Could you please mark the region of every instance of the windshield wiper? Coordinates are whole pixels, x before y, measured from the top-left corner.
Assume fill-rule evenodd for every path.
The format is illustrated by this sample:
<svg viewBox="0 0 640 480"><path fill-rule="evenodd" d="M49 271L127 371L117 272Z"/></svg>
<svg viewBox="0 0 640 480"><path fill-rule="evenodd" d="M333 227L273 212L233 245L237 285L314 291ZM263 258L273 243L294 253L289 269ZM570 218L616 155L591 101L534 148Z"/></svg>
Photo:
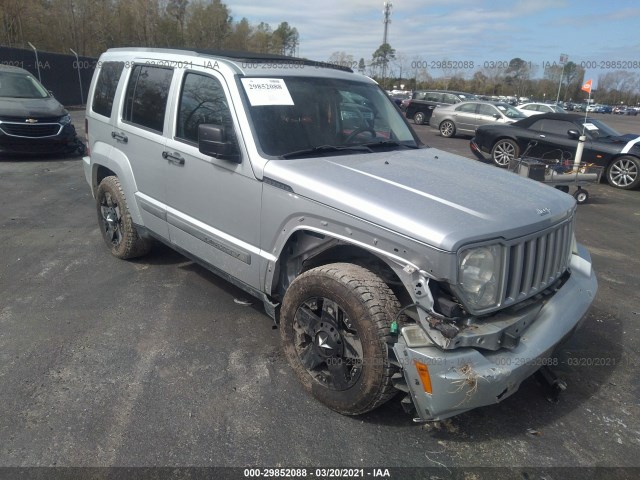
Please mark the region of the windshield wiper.
<svg viewBox="0 0 640 480"><path fill-rule="evenodd" d="M318 153L333 152L341 152L345 151L350 152L365 152L370 153L373 151L366 145L341 146L331 145L323 145L290 152L281 155L281 158L286 159Z"/></svg>

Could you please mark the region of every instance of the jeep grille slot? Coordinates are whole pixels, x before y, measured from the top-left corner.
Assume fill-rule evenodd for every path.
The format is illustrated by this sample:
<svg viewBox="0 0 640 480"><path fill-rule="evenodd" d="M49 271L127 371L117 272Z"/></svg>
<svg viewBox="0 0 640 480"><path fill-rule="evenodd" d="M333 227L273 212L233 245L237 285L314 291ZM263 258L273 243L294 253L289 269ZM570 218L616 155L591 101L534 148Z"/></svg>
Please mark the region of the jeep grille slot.
<svg viewBox="0 0 640 480"><path fill-rule="evenodd" d="M559 278L566 270L568 266L574 227L574 218L549 229L535 236L524 239L507 247L506 276L502 291L502 305L507 306L543 291Z"/></svg>
<svg viewBox="0 0 640 480"><path fill-rule="evenodd" d="M42 124L44 123L34 124L16 123L2 122L0 128L6 135L18 137L33 138L40 138L54 136L58 135L62 127L59 123Z"/></svg>

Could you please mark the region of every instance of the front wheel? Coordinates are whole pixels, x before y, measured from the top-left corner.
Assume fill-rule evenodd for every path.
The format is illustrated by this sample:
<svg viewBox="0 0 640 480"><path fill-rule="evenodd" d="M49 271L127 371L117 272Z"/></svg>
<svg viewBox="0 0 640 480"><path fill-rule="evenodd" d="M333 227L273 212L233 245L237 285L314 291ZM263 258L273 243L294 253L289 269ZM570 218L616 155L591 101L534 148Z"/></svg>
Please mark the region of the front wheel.
<svg viewBox="0 0 640 480"><path fill-rule="evenodd" d="M109 176L102 180L96 192L96 201L98 221L104 241L113 255L121 259L133 258L146 254L150 249L149 241L139 236L131 217L123 190L117 177Z"/></svg>
<svg viewBox="0 0 640 480"><path fill-rule="evenodd" d="M505 168L509 166L510 161L518 157L519 153L518 145L513 141L509 139L501 139L492 147L492 159L495 165L502 168Z"/></svg>
<svg viewBox="0 0 640 480"><path fill-rule="evenodd" d="M640 182L640 162L637 158L628 156L627 155L614 159L607 170L607 177L609 184L617 188L630 190L636 188Z"/></svg>
<svg viewBox="0 0 640 480"><path fill-rule="evenodd" d="M282 306L280 321L281 338L284 351L289 363L307 391L328 407L342 414L351 415L363 414L380 406L396 394L391 379L396 370L389 362L387 344L393 341L389 326L399 311L399 303L389 287L376 275L363 267L345 263L336 263L312 269L302 274L292 282L285 295Z"/></svg>
<svg viewBox="0 0 640 480"><path fill-rule="evenodd" d="M445 120L440 124L439 129L442 136L448 138L454 136L456 130L455 126L453 122L449 120Z"/></svg>

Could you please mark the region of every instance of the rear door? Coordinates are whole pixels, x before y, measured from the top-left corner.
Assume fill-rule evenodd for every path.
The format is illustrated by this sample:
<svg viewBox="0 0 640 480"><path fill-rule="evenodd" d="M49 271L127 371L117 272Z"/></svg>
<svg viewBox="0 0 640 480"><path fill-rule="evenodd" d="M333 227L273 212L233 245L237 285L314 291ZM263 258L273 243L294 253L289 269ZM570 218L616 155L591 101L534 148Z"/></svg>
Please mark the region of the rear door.
<svg viewBox="0 0 640 480"><path fill-rule="evenodd" d="M455 108L453 115L457 130L460 133L464 133L473 134L475 131L476 115L478 104L476 103L465 103Z"/></svg>
<svg viewBox="0 0 640 480"><path fill-rule="evenodd" d="M166 200L165 177L167 173L167 161L163 157L165 139L163 135L165 128L165 116L174 70L170 68L134 63L131 67L119 118L111 135L116 143L115 147L127 157L132 169L137 189L135 194L140 210L144 225L158 235L168 239L168 229L166 221Z"/></svg>

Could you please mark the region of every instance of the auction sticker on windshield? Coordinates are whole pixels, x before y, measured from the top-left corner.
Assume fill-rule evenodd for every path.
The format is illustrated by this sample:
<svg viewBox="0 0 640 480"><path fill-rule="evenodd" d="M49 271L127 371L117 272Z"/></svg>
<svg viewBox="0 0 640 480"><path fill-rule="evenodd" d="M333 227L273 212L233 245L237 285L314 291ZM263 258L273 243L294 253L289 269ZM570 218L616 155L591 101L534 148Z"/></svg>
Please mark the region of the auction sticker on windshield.
<svg viewBox="0 0 640 480"><path fill-rule="evenodd" d="M251 106L282 105L294 105L293 100L283 79L257 78L242 78L242 83L250 101Z"/></svg>

